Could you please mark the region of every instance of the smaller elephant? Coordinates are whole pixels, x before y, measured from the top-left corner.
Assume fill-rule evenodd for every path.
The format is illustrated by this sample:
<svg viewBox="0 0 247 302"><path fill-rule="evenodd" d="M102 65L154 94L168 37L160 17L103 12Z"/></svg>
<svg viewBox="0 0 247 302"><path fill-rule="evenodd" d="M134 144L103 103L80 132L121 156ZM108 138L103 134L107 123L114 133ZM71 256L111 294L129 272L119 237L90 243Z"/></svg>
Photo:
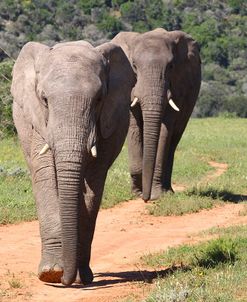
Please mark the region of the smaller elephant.
<svg viewBox="0 0 247 302"><path fill-rule="evenodd" d="M133 192L138 195L142 195L144 201L159 198L163 192L173 191L171 181L174 157L174 153L184 131L193 109L199 93L201 80L201 64L198 45L191 36L181 31L169 31L159 28L142 34L133 32L121 32L113 38L112 42L122 47L128 58L137 80L132 92L132 99L128 137L128 148Z"/></svg>
<svg viewBox="0 0 247 302"><path fill-rule="evenodd" d="M61 282L65 285L71 285L77 277L84 285L93 281L93 275L89 265L91 252L91 245L95 228L96 219L100 204L107 172L109 168L121 150L128 130L129 118L130 93L135 80L127 58L120 47L111 43L106 43L95 48L87 42L83 41L59 43L51 48L40 43L30 42L23 47L14 66L11 91L14 98L13 107L13 117L18 134L31 175L39 222L42 247L38 276L43 282Z"/></svg>

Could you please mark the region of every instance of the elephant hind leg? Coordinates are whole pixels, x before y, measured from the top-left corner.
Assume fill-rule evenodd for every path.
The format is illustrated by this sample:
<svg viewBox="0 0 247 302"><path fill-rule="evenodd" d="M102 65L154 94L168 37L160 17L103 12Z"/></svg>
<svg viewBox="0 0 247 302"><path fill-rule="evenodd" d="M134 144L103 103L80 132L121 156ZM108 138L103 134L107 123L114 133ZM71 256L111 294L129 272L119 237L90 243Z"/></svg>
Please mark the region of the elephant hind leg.
<svg viewBox="0 0 247 302"><path fill-rule="evenodd" d="M131 178L131 189L132 193L136 196L142 196L142 176L143 154L143 125L141 111L138 106L130 111L130 122L128 134L127 138L128 140L128 146L129 166Z"/></svg>

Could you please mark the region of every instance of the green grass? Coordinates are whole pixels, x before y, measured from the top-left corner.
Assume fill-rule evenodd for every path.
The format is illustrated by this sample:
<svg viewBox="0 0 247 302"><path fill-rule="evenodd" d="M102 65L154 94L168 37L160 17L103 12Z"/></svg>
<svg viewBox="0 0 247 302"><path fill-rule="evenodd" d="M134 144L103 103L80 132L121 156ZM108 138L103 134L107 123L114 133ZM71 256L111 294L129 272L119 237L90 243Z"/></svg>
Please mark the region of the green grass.
<svg viewBox="0 0 247 302"><path fill-rule="evenodd" d="M235 193L242 194L246 193L247 167L246 155L247 141L247 133L246 129L247 123L247 119L223 118L208 118L206 119L192 119L187 127L180 143L175 157L174 174L173 181L180 183L185 183L191 187L196 186L198 182L206 171L213 170L211 167L206 168L208 161L215 161L229 164L227 172L220 177L213 181L212 185L218 192L226 189ZM188 162L192 163L187 167ZM201 168L203 163L204 168Z"/></svg>
<svg viewBox="0 0 247 302"><path fill-rule="evenodd" d="M31 182L27 171L26 164L22 152L16 139L6 139L1 141L0 148L0 224L4 224L17 222L22 221L29 221L37 218L35 209L34 204L31 186Z"/></svg>
<svg viewBox="0 0 247 302"><path fill-rule="evenodd" d="M17 138L10 138L8 139L1 140L0 147L0 224L14 223L22 221L29 221L37 218L32 191L31 182L24 158L18 142ZM125 145L122 151L118 158L113 165L108 173L102 204L102 208L108 208L113 206L121 201L130 199L132 196L130 192L130 179L128 171L127 148Z"/></svg>
<svg viewBox="0 0 247 302"><path fill-rule="evenodd" d="M189 124L177 149L174 166L173 181L177 184L182 184L188 187L186 192L166 195L161 199L149 207L150 213L154 215L180 215L190 212L196 212L204 208L210 208L223 201L231 201L235 202L246 200L247 161L246 158L247 142L246 119L224 118L209 118L207 119L192 119ZM26 166L23 156L16 138L1 140L0 145L0 224L17 222L24 220L32 220L36 218L36 213L33 200L31 185ZM102 204L102 208L109 208L122 201L130 199L132 196L130 190L130 179L128 171L128 163L127 148L125 144L121 153L109 171L106 183ZM209 173L215 170L207 163L211 160L227 163L229 167L226 173L216 179L209 182L203 182L203 178Z"/></svg>
<svg viewBox="0 0 247 302"><path fill-rule="evenodd" d="M205 119L191 119L178 147L175 157L173 177L173 182L186 185L188 189L182 193L177 193L173 195L166 195L149 207L150 214L159 215L173 215L196 212L202 208L210 208L215 204L223 201L236 202L247 200L246 182L247 178L247 162L246 158L247 142L247 133L246 129L247 123L246 119L224 118L209 118ZM208 181L202 179L209 173L213 173L214 169L208 165L209 160L228 164L228 168L226 172L218 178Z"/></svg>
<svg viewBox="0 0 247 302"><path fill-rule="evenodd" d="M108 208L112 207L118 203L122 201L131 199L132 195L130 191L130 176L128 170L128 162L127 147L128 146L124 145L120 154L117 159L109 170L105 186L104 193L102 201L102 208Z"/></svg>
<svg viewBox="0 0 247 302"><path fill-rule="evenodd" d="M204 302L219 301L224 302L247 301L247 273L246 269L247 263L247 255L246 251L247 241L247 226L239 226L222 229L214 229L207 233L219 236L219 238L210 240L196 245L183 245L175 248L171 248L164 252L148 255L142 258L143 263L154 268L160 276L156 281L155 288L144 301L146 302L187 301ZM168 267L166 276L161 277L161 272L164 267Z"/></svg>
<svg viewBox="0 0 247 302"><path fill-rule="evenodd" d="M202 197L191 195L189 191L184 192L179 192L175 195L170 193L163 198L147 206L150 214L156 216L163 216L182 215L188 213L198 212L203 209L209 209L213 207L216 203L220 205L220 201L215 202L214 200L209 197Z"/></svg>

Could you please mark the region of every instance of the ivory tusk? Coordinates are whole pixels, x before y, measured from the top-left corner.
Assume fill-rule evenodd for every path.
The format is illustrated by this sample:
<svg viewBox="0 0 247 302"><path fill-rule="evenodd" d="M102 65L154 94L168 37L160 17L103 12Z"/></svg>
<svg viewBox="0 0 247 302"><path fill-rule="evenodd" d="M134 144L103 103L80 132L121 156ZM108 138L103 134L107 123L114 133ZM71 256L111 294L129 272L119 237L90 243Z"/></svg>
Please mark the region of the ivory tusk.
<svg viewBox="0 0 247 302"><path fill-rule="evenodd" d="M138 100L138 98L136 96L130 106L133 107L137 104Z"/></svg>
<svg viewBox="0 0 247 302"><path fill-rule="evenodd" d="M43 147L39 153L39 155L42 155L46 153L50 148L48 144L46 143L44 147Z"/></svg>
<svg viewBox="0 0 247 302"><path fill-rule="evenodd" d="M180 110L176 105L172 99L170 97L169 102L170 106L176 111L180 111Z"/></svg>
<svg viewBox="0 0 247 302"><path fill-rule="evenodd" d="M97 149L95 145L91 148L91 152L92 156L96 158L97 156Z"/></svg>

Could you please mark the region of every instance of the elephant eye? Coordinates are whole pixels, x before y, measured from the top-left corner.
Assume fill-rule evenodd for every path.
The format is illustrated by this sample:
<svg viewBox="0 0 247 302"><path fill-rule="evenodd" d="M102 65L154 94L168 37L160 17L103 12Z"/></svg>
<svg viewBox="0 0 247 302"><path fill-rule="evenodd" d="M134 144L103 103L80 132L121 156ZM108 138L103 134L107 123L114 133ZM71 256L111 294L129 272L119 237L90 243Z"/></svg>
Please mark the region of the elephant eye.
<svg viewBox="0 0 247 302"><path fill-rule="evenodd" d="M174 62L170 62L168 65L168 70L172 70L174 67Z"/></svg>
<svg viewBox="0 0 247 302"><path fill-rule="evenodd" d="M132 62L132 66L135 72L137 70L135 62Z"/></svg>
<svg viewBox="0 0 247 302"><path fill-rule="evenodd" d="M41 93L41 99L43 104L47 109L48 107L48 100L43 91Z"/></svg>

